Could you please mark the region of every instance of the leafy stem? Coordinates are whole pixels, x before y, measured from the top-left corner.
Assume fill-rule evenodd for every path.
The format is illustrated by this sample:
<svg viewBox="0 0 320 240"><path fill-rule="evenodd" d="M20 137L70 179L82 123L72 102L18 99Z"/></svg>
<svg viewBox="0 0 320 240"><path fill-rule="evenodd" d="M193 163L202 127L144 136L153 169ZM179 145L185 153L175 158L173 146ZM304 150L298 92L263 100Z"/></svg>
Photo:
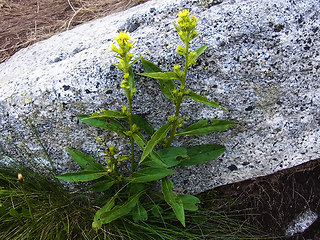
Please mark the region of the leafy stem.
<svg viewBox="0 0 320 240"><path fill-rule="evenodd" d="M130 159L131 157L131 171L134 172L136 168L135 160L134 149L134 140L132 134L129 136L131 152ZM129 111L128 116L130 128L130 132L133 133L134 131L134 125L132 117L132 99L129 95L128 99Z"/></svg>

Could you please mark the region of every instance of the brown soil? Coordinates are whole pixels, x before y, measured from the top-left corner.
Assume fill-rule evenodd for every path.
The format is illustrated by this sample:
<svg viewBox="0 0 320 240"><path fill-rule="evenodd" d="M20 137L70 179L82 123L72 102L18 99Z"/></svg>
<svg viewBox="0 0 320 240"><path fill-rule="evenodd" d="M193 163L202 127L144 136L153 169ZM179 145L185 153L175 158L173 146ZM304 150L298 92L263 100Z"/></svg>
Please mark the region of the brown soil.
<svg viewBox="0 0 320 240"><path fill-rule="evenodd" d="M0 63L6 60L12 55L20 49L38 41L45 39L55 34L71 28L84 22L107 15L111 13L118 12L147 1L148 0L0 0Z"/></svg>
<svg viewBox="0 0 320 240"><path fill-rule="evenodd" d="M212 191L214 191L216 197L213 203L225 209L251 209L246 211L248 220L272 235L279 236L283 235L285 228L292 219L308 208L315 212L320 216L320 166L319 161L311 161L311 162L267 176L221 187L203 194L204 198L208 197L212 198ZM18 50L33 43L47 38L55 34L73 27L84 22L116 12L122 11L128 8L147 1L146 0L30 0L0 0L0 62L5 61ZM320 218L312 226L303 233L297 234L290 239L299 240L310 239L315 240L320 239ZM230 201L225 201L227 196Z"/></svg>
<svg viewBox="0 0 320 240"><path fill-rule="evenodd" d="M204 198L212 198L213 193L215 196L213 204L217 207L222 209L233 210L248 209L243 212L246 213L246 220L273 236L284 236L285 230L291 221L299 215L308 209L318 214L318 218L305 232L296 234L292 237L283 239L300 240L320 240L320 160L315 160L292 168L280 171L274 174L224 186L219 187L203 194Z"/></svg>

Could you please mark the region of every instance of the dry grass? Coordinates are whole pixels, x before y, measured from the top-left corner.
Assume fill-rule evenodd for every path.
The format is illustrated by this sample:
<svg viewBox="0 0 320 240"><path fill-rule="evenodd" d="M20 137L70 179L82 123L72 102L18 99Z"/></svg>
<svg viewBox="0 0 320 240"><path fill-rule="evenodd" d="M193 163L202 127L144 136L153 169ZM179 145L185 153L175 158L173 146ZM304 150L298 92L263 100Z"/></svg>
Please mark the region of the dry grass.
<svg viewBox="0 0 320 240"><path fill-rule="evenodd" d="M129 8L147 1L148 0L0 0L0 62L3 62L20 49L41 40L85 22L116 12L122 11Z"/></svg>

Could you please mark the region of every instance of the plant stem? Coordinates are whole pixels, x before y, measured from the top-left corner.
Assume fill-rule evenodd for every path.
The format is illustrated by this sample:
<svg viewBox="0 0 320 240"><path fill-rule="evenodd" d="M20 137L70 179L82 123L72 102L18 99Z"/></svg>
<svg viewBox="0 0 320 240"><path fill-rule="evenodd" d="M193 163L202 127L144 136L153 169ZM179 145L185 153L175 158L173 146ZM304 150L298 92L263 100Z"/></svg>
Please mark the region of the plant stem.
<svg viewBox="0 0 320 240"><path fill-rule="evenodd" d="M168 141L165 146L166 147L170 147L175 136L176 131L178 127L178 123L179 117L180 108L182 101L182 99L178 99L176 106L175 117L176 119L173 124L170 134Z"/></svg>
<svg viewBox="0 0 320 240"><path fill-rule="evenodd" d="M128 138L130 139L131 151L131 166L132 172L134 172L136 167L135 165L134 148L134 140L132 135ZM128 116L129 114L128 118L129 118L130 131L133 132L133 126L134 122L133 124L132 113L132 104L131 102L132 100L130 96L128 96L129 113Z"/></svg>
<svg viewBox="0 0 320 240"><path fill-rule="evenodd" d="M180 90L181 96L179 96L175 105L176 105L175 116L175 120L172 127L168 141L165 146L166 147L170 147L175 136L177 128L178 128L179 120L179 114L182 101L183 102L185 91L185 84L188 68L189 49L189 45L190 33L188 33L186 42L184 42L185 44L186 53L185 56L185 63L183 77L181 80Z"/></svg>

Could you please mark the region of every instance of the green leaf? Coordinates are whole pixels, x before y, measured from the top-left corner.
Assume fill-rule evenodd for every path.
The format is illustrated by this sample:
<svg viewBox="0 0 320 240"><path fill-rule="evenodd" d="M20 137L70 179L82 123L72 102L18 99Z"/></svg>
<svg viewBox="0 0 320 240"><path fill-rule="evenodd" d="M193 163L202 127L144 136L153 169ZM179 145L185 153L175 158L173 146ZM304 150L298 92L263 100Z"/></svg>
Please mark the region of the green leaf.
<svg viewBox="0 0 320 240"><path fill-rule="evenodd" d="M210 101L207 99L208 98L197 94L196 93L191 91L187 96L194 100L195 101L206 104L207 105L213 107L220 108L225 111L227 111L226 109L222 107L217 103L213 101Z"/></svg>
<svg viewBox="0 0 320 240"><path fill-rule="evenodd" d="M164 197L165 200L168 204L173 210L177 218L181 223L185 228L185 219L183 203L181 199L177 198L177 195L172 191L173 186L172 182L167 178L169 177L166 177L162 179L161 184L162 190Z"/></svg>
<svg viewBox="0 0 320 240"><path fill-rule="evenodd" d="M154 132L154 128L143 118L139 115L135 114L133 115L132 116L133 122L140 128L145 130L147 134L152 135Z"/></svg>
<svg viewBox="0 0 320 240"><path fill-rule="evenodd" d="M178 198L182 201L184 209L187 210L192 211L196 211L198 210L198 206L195 204L200 203L200 201L197 197L190 195L186 194L188 195L178 195Z"/></svg>
<svg viewBox="0 0 320 240"><path fill-rule="evenodd" d="M141 56L138 58L137 58L130 63L129 65L130 67L137 62L143 57Z"/></svg>
<svg viewBox="0 0 320 240"><path fill-rule="evenodd" d="M69 173L68 173L57 176L57 178L63 180L72 182L77 181L89 181L97 179L102 177L108 175L108 172L106 171L79 171L81 172Z"/></svg>
<svg viewBox="0 0 320 240"><path fill-rule="evenodd" d="M90 116L86 118L81 119L82 121L84 120L91 119L108 118L127 118L127 115L119 111L110 110L106 110L101 113L102 114L95 113Z"/></svg>
<svg viewBox="0 0 320 240"><path fill-rule="evenodd" d="M178 135L196 135L207 134L216 131L224 131L235 124L234 122L225 120L215 119L211 119L209 120L201 120L191 125L184 129L180 130L175 134Z"/></svg>
<svg viewBox="0 0 320 240"><path fill-rule="evenodd" d="M116 120L111 118L101 119L88 119L89 115L81 115L76 117L79 119L89 125L98 127L112 131L124 136L127 136L123 133L127 130L126 129L120 122Z"/></svg>
<svg viewBox="0 0 320 240"><path fill-rule="evenodd" d="M146 73L161 72L162 72L161 68L160 68L155 64L150 61L145 59L142 56L141 60L143 67Z"/></svg>
<svg viewBox="0 0 320 240"><path fill-rule="evenodd" d="M141 192L137 194L132 196L125 202L121 205L116 206L112 209L108 211L105 211L101 213L99 218L96 219L99 226L103 224L109 223L113 221L130 213L132 209L136 206L138 202L140 197L144 192Z"/></svg>
<svg viewBox="0 0 320 240"><path fill-rule="evenodd" d="M95 228L101 228L102 224L104 224L103 220L102 222L101 219L101 214L102 214L109 211L114 207L115 203L115 197L112 197L104 206L95 213L94 220L92 224L92 227Z"/></svg>
<svg viewBox="0 0 320 240"><path fill-rule="evenodd" d="M148 77L155 79L166 81L173 80L178 80L179 78L179 76L174 72L154 72L150 73L142 73L138 74L140 75Z"/></svg>
<svg viewBox="0 0 320 240"><path fill-rule="evenodd" d="M147 212L143 206L141 204L139 200L137 204L134 208L133 207L132 214L134 222L145 221L148 219L148 216Z"/></svg>
<svg viewBox="0 0 320 240"><path fill-rule="evenodd" d="M182 147L169 147L156 151L156 152L158 155L167 166L168 167L172 167L177 165L181 162L180 158L184 158L187 157L187 149ZM145 159L147 160L143 162L143 164L154 167L162 167L158 163L149 159Z"/></svg>
<svg viewBox="0 0 320 240"><path fill-rule="evenodd" d="M215 158L219 156L225 151L225 147L221 145L213 144L203 144L205 145L201 145L190 148L187 149L187 153L188 157L182 159L179 165L182 166L189 166L202 163L213 160Z"/></svg>
<svg viewBox="0 0 320 240"><path fill-rule="evenodd" d="M71 156L80 166L86 170L90 171L101 170L105 170L105 168L101 165L95 161L95 160L92 156L85 154L80 151L72 149L68 147L68 151Z"/></svg>
<svg viewBox="0 0 320 240"><path fill-rule="evenodd" d="M139 193L139 192L147 190L147 189L149 186L149 184L143 183L130 183L127 187L126 194L131 195L133 195Z"/></svg>
<svg viewBox="0 0 320 240"><path fill-rule="evenodd" d="M100 182L95 183L91 186L91 190L94 192L102 192L107 190L113 186L115 182L111 180L107 179L109 180L98 181Z"/></svg>
<svg viewBox="0 0 320 240"><path fill-rule="evenodd" d="M150 140L147 144L141 157L139 164L151 153L156 144L162 140L167 134L170 128L171 128L172 122L168 122L157 130L152 136Z"/></svg>
<svg viewBox="0 0 320 240"><path fill-rule="evenodd" d="M160 80L158 81L159 83L160 88L162 92L165 96L166 97L172 100L173 98L172 92L175 88L174 82L171 80L167 79L162 81ZM156 65L150 61L147 60L143 58L141 60L146 73L162 72L161 68L160 68Z"/></svg>
<svg viewBox="0 0 320 240"><path fill-rule="evenodd" d="M167 176L176 173L173 170L165 168L148 167L141 170L135 172L127 179L131 182L137 183L141 183L153 181L160 179Z"/></svg>
<svg viewBox="0 0 320 240"><path fill-rule="evenodd" d="M161 216L163 213L164 212L162 208L158 205L154 205L151 210L152 214L156 217L161 217Z"/></svg>
<svg viewBox="0 0 320 240"><path fill-rule="evenodd" d="M147 142L141 133L135 133L134 132L133 137L135 141L142 150L144 151L147 144ZM150 156L151 160L148 160L154 162L160 167L167 167L167 166L157 153L154 151L152 151L149 156ZM142 161L138 164L144 164L145 161Z"/></svg>
<svg viewBox="0 0 320 240"><path fill-rule="evenodd" d="M190 66L195 63L198 57L204 52L207 47L208 46L204 45L202 46L194 52L196 53L191 55L191 53L189 54L188 65Z"/></svg>
<svg viewBox="0 0 320 240"><path fill-rule="evenodd" d="M206 50L207 46L208 45L204 45L202 46L195 51L196 52L196 56L195 59L196 59Z"/></svg>

